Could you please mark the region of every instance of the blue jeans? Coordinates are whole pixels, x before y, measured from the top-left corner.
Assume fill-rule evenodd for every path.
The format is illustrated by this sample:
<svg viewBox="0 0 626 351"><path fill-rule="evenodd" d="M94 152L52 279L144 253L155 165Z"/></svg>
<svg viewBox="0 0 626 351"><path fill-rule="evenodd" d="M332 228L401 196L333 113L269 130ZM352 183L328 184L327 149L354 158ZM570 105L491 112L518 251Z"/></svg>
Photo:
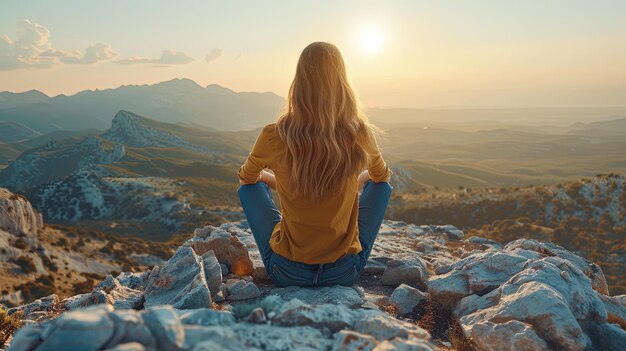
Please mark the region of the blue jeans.
<svg viewBox="0 0 626 351"><path fill-rule="evenodd" d="M283 218L277 209L271 195L271 190L267 184L260 182L253 184L240 185L238 189L241 204L268 274L277 286L311 286L352 285L357 281L365 266L371 252L385 213L393 187L387 182L376 183L368 179L359 198L359 210L358 217L359 239L363 250L356 254L347 254L333 263L315 264L308 264L292 261L272 251L269 241L275 225Z"/></svg>

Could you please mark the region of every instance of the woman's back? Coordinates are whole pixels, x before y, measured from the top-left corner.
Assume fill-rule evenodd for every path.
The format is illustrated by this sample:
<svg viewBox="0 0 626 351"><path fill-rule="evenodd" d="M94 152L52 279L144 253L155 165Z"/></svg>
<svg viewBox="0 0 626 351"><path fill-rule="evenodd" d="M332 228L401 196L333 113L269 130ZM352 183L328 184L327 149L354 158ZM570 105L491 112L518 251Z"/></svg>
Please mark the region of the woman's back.
<svg viewBox="0 0 626 351"><path fill-rule="evenodd" d="M269 168L274 172L282 216L281 221L275 226L270 239L270 245L273 251L293 261L313 264L332 262L344 255L361 251L358 228L358 183L356 175L359 170L355 170L355 176L344 180L337 193L328 194L325 198L313 201L307 200L295 192L290 181L290 169L285 157L286 146L277 133L275 122L263 128L246 162L240 169L238 173L239 178L248 183L255 183L261 168ZM369 161L368 166L372 180L376 182L389 181L391 173L374 141L366 144L374 146L367 151Z"/></svg>

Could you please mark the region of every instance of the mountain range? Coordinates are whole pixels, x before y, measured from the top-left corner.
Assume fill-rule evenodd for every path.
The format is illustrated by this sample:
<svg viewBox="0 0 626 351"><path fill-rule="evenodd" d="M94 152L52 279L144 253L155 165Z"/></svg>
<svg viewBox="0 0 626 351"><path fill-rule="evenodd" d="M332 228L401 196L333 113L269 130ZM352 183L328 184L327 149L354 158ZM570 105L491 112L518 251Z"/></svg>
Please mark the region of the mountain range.
<svg viewBox="0 0 626 351"><path fill-rule="evenodd" d="M0 122L14 122L40 133L62 130L105 129L109 127L113 115L122 108L163 122L194 124L224 130L237 130L258 128L274 120L284 102L283 98L271 92L238 92L213 84L203 87L189 79L174 79L151 85L126 85L113 89L97 90L85 90L70 96L62 95L51 97L35 90L22 93L0 92Z"/></svg>

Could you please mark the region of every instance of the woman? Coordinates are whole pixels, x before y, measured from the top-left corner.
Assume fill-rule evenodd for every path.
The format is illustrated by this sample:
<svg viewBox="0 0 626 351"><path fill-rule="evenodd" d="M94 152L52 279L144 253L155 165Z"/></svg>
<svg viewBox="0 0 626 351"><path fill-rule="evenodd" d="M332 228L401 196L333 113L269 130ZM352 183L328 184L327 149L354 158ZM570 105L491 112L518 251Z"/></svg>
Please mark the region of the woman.
<svg viewBox="0 0 626 351"><path fill-rule="evenodd" d="M269 276L279 286L300 286L351 285L355 283L366 264L382 222L392 189L389 182L392 172L384 161L374 136L378 130L360 113L355 95L349 84L343 59L336 46L324 42L314 42L306 47L301 54L297 65L296 74L289 91L286 111L275 122L264 127L247 159L238 172L240 183L238 190L242 206ZM272 199L270 188L277 191L282 213L278 211Z"/></svg>

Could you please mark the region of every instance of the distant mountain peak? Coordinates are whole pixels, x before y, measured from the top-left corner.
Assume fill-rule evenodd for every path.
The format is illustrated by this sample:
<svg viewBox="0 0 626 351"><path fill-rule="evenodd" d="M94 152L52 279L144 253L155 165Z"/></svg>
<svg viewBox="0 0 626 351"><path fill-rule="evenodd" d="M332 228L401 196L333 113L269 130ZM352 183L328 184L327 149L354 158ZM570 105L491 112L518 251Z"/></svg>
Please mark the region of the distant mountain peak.
<svg viewBox="0 0 626 351"><path fill-rule="evenodd" d="M202 88L202 86L201 86L193 80L188 78L175 78L173 79L155 84L157 86L173 86L181 88L203 89Z"/></svg>

